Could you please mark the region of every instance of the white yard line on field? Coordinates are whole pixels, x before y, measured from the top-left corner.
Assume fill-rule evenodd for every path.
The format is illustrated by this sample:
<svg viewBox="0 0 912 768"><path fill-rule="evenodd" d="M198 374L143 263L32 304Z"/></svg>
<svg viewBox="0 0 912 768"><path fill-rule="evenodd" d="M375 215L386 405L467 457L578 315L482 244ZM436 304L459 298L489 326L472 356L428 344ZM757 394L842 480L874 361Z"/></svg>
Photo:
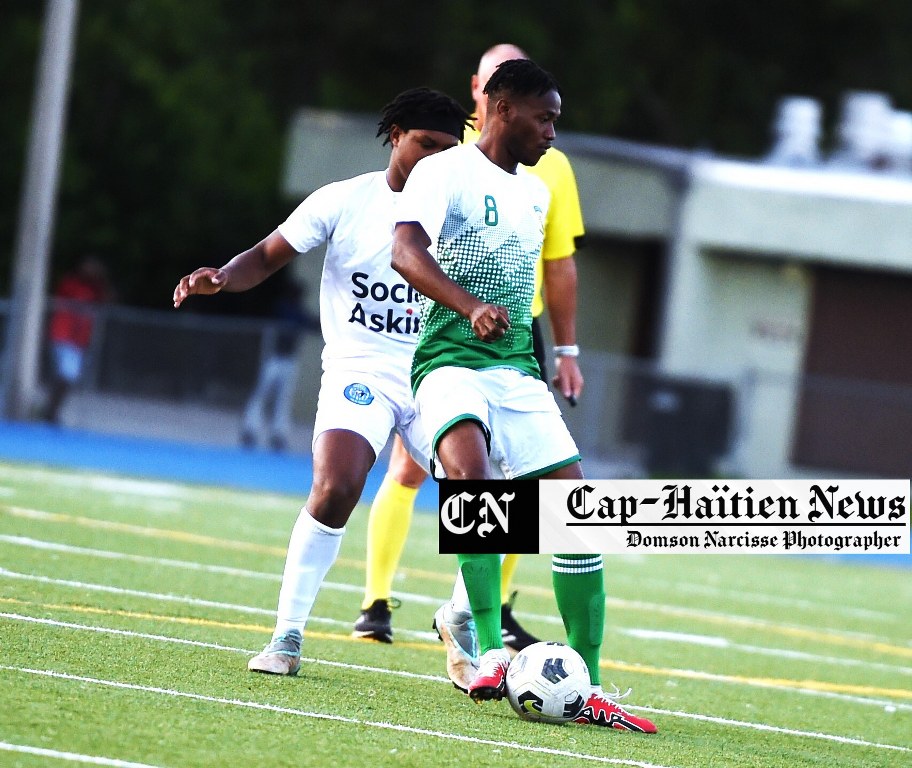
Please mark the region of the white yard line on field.
<svg viewBox="0 0 912 768"><path fill-rule="evenodd" d="M752 654L893 672L897 674L912 675L912 667L886 664L857 658L829 656L785 649L739 644L722 637L613 626L610 631L647 640L669 641L716 647ZM280 574L263 572L225 566L118 552L77 546L13 535L0 535L0 542L39 550L170 567L186 570L281 582ZM437 606L442 598L396 591L395 596L408 602ZM323 585L324 589L359 594L363 591L361 586L326 581ZM521 618L557 624L561 622L557 617L518 612ZM419 639L433 638L432 633L398 629L399 634ZM341 627L345 622L332 622L325 621Z"/></svg>
<svg viewBox="0 0 912 768"><path fill-rule="evenodd" d="M836 596L819 594L816 599L791 597L779 594L769 594L730 588L709 584L703 584L692 582L664 582L658 579L641 579L637 578L638 589L650 589L667 592L672 591L685 595L702 595L717 601L721 599L753 605L765 605L816 611L825 611L828 616L835 614L868 621L895 622L902 618L900 613L877 611L862 607L846 605L836 601Z"/></svg>
<svg viewBox="0 0 912 768"><path fill-rule="evenodd" d="M822 627L790 623L783 623L747 615L697 608L621 598L608 596L605 601L608 607L619 610L637 610L650 615L657 614L744 628L755 628L785 635L831 642L842 645L874 647L878 645L892 645L896 649L894 640L867 632L855 632L829 627ZM912 658L912 643L902 648L902 655Z"/></svg>
<svg viewBox="0 0 912 768"><path fill-rule="evenodd" d="M742 721L708 715L640 706L624 705L629 709L747 729L779 733L829 741L912 753L910 748L812 731L804 731L765 724ZM211 643L117 629L92 626L0 612L0 618L72 629L199 647L250 655L256 651ZM374 667L307 657L302 657L302 663L329 666L373 674L380 674L450 684L449 678ZM9 666L0 665L0 669L19 671L32 671ZM912 706L897 704L894 708L912 711ZM67 675L47 672L51 676L71 677Z"/></svg>
<svg viewBox="0 0 912 768"><path fill-rule="evenodd" d="M197 562L117 552L109 550L76 546L21 536L0 534L0 542L33 549L100 558L171 567L187 570L204 572L281 582L281 573L269 573L233 567L207 564Z"/></svg>
<svg viewBox="0 0 912 768"><path fill-rule="evenodd" d="M0 479L31 482L44 488L55 486L69 490L78 488L110 494L118 494L144 498L208 499L213 498L231 498L237 495L233 489L228 490L221 488L177 482L86 471L67 473L54 469L14 466L2 464L0 468ZM285 507L290 497L270 492L255 495L259 504L263 498L282 502Z"/></svg>
<svg viewBox="0 0 912 768"><path fill-rule="evenodd" d="M162 593L157 593L63 579L59 579L43 576L19 573L0 567L0 577L37 582L113 594L126 595L141 598L238 612L252 615L267 616L274 620L276 611L262 608ZM350 628L351 622L313 616L309 619L316 623L332 626ZM436 639L435 633L398 629L398 633L423 640Z"/></svg>
<svg viewBox="0 0 912 768"><path fill-rule="evenodd" d="M821 739L829 741L860 746L865 746L907 753L912 753L912 748L875 742L870 742L866 740L823 733L804 731L759 723L750 723L711 716L705 716L690 712L680 713L675 711L646 707L641 707L642 710L655 714L673 716L681 716L690 719L724 725L730 725L779 734Z"/></svg>
<svg viewBox="0 0 912 768"><path fill-rule="evenodd" d="M280 572L264 572L247 569L188 561L125 553L77 546L20 536L0 534L0 542L40 550L95 557L105 559L118 560L183 569L188 570L266 580L281 583L282 577ZM394 591L394 597L411 602L438 607L444 598L406 592ZM361 586L325 581L321 587L332 590L360 594L365 589Z"/></svg>
<svg viewBox="0 0 912 768"><path fill-rule="evenodd" d="M601 662L609 667L636 673L657 674L688 679L699 679L738 685L744 685L835 698L861 704L870 704L882 707L894 705L893 699L907 697L908 691L888 690L867 686L850 686L827 683L802 682L721 674L689 669L660 669L615 659L609 662ZM274 611L248 606L177 595L157 593L29 574L23 574L0 567L0 577L15 579L148 599L239 612L247 614L274 617ZM348 628L352 625L348 622L313 616L309 619L315 623ZM400 630L401 633L422 639L434 639L433 633ZM873 693L893 698L872 698Z"/></svg>
<svg viewBox="0 0 912 768"><path fill-rule="evenodd" d="M652 615L672 616L741 627L756 628L789 636L797 636L824 642L863 647L868 650L879 644L888 644L896 642L869 632L848 632L844 630L797 624L784 624L752 616L613 596L608 596L606 605L613 610L639 611ZM184 531L90 518L0 504L0 512L21 518L85 526L135 535L177 541L198 546L215 547L232 551L253 552L285 557L285 546L281 547L221 538ZM418 577L448 581L442 573L403 567L402 571ZM530 594L550 597L553 591L540 587L525 585L521 588ZM824 604L817 603L816 607L826 610L828 614L840 613L842 606L829 602ZM912 659L912 642L905 647L905 654ZM560 625L561 621L556 617L545 617L544 620ZM347 561L348 566L360 565L363 569L363 562ZM517 612L515 616L522 618L530 614Z"/></svg>
<svg viewBox="0 0 912 768"><path fill-rule="evenodd" d="M18 614L0 612L0 618L90 632L142 639L236 653L252 657L259 649L255 650L157 634L143 633L130 630L95 626L26 616ZM436 682L451 683L447 677L396 670L392 670L302 656L301 663L318 665L354 670Z"/></svg>
<svg viewBox="0 0 912 768"><path fill-rule="evenodd" d="M87 755L44 748L0 742L0 751L14 752L86 764L109 766L113 768L160 768L159 766L105 757Z"/></svg>
<svg viewBox="0 0 912 768"><path fill-rule="evenodd" d="M267 573L225 566L131 554L75 546L20 536L0 535L0 542L37 549L159 565L197 571L232 575L281 582L281 576L277 573ZM717 623L731 623L737 626L749 625L772 629L782 634L812 635L816 638L834 640L840 645L890 643L888 639L836 630L821 630L792 625L783 625L743 616L703 611L699 611L700 615ZM438 607L442 598L416 593L395 590L393 596L407 602ZM517 611L515 615L519 618L562 626L562 620L556 616ZM359 594L363 593L363 587L349 584L327 581L322 584L324 589ZM656 611L664 613L681 614L693 613L692 609L684 609L654 604ZM630 607L631 602L608 597L608 605L621 603L617 607ZM877 663L861 660L843 662L852 665L863 665L870 664L872 668L878 668ZM827 663L828 658L837 658L820 656L817 660ZM424 637L430 633L419 633L411 636ZM912 658L912 648L905 652ZM904 674L909 669L898 667ZM409 635L409 630L400 630L404 634ZM763 653L763 649L757 649L756 653ZM624 631L622 627L613 631Z"/></svg>
<svg viewBox="0 0 912 768"><path fill-rule="evenodd" d="M467 736L449 732L432 730L385 722L364 720L345 716L307 711L246 700L230 699L175 690L74 675L47 670L40 670L0 665L0 669L63 680L193 700L228 706L293 715L309 719L329 721L364 727L428 736L433 738L487 746L524 752L562 757L604 764L630 766L634 768L670 768L641 761L607 757L563 750Z"/></svg>
<svg viewBox="0 0 912 768"><path fill-rule="evenodd" d="M722 637L637 628L614 627L613 632L644 640L663 641L738 651L754 655L761 655L842 666L859 667L912 676L912 667L887 664L854 658L828 656L801 651L736 643Z"/></svg>

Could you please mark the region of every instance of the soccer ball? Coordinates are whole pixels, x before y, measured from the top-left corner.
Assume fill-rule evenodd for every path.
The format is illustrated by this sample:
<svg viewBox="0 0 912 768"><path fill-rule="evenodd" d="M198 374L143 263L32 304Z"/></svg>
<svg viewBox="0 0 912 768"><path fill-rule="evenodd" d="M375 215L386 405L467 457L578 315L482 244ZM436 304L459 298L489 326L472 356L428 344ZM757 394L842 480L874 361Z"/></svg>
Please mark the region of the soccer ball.
<svg viewBox="0 0 912 768"><path fill-rule="evenodd" d="M539 642L529 646L516 655L509 665L506 680L507 697L513 709L522 719L557 724L568 722L577 717L584 707L591 687L587 665L581 656L568 645L557 642Z"/></svg>

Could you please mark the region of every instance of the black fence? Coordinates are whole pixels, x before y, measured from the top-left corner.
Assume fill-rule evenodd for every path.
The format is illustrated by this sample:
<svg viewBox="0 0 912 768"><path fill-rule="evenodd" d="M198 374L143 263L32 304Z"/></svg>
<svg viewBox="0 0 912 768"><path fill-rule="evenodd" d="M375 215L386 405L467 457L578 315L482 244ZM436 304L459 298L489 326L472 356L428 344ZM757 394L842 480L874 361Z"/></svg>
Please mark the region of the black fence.
<svg viewBox="0 0 912 768"><path fill-rule="evenodd" d="M631 475L706 477L721 473L771 476L756 467L772 466L784 475L794 471L837 471L860 474L907 477L912 475L912 460L906 447L912 424L912 387L812 376L794 377L760 371L746 371L741 379L728 381L666 373L650 362L588 350L583 363L586 387L577 408L560 401L565 418L586 460L610 463L619 473ZM191 406L195 404L240 412L255 383L260 363L274 344L280 327L273 321L181 312L145 310L108 305L96 309L94 331L81 387L87 392ZM321 368L322 337L316 332L304 335L299 355L300 379L294 417L308 429L315 411ZM0 300L0 338L6 339L6 304ZM766 464L758 458L764 453L775 454ZM45 364L42 380L47 384L49 368Z"/></svg>

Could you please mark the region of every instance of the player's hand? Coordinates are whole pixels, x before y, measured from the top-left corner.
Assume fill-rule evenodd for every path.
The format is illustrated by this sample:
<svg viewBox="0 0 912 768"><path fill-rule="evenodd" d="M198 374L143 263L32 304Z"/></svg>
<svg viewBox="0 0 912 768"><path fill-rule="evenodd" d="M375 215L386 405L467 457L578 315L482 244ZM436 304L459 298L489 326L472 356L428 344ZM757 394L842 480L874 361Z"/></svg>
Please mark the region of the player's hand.
<svg viewBox="0 0 912 768"><path fill-rule="evenodd" d="M556 372L552 379L552 384L555 390L561 393L571 405L575 406L584 386L584 381L576 357L559 357L555 361Z"/></svg>
<svg viewBox="0 0 912 768"><path fill-rule="evenodd" d="M175 288L173 296L173 304L176 309L187 297L194 294L209 295L219 292L227 284L228 275L223 269L204 267L196 270L189 275L183 277Z"/></svg>
<svg viewBox="0 0 912 768"><path fill-rule="evenodd" d="M499 305L480 303L468 316L474 333L481 341L492 342L502 338L510 326L508 310L504 307Z"/></svg>

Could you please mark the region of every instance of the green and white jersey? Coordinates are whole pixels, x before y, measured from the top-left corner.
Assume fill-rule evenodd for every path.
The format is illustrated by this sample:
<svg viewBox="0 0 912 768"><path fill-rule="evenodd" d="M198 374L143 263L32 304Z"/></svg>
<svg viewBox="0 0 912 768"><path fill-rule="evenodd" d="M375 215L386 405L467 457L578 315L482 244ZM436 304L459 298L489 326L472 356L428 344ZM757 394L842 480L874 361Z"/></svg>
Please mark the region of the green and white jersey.
<svg viewBox="0 0 912 768"><path fill-rule="evenodd" d="M451 366L479 369L506 367L518 369L540 379L541 375L533 354L530 309L534 292L535 266L542 248L545 219L551 195L544 183L520 166L514 176L490 161L475 145L464 145L419 160L396 202L396 222L419 222L431 240L430 251L446 275L484 302L502 305L508 309L511 326L502 339L484 343L474 335L469 321L445 306L423 296L421 300L421 330L412 363L412 386L414 392L423 377L436 368Z"/></svg>

